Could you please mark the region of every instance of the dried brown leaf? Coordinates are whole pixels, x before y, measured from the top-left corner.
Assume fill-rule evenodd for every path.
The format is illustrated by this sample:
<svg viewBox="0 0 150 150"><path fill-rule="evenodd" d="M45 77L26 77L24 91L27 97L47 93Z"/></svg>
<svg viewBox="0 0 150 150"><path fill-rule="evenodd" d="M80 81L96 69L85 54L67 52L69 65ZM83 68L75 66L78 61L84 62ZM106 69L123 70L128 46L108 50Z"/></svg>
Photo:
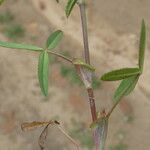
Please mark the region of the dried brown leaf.
<svg viewBox="0 0 150 150"><path fill-rule="evenodd" d="M59 122L51 120L52 121L42 122L36 122L38 121L30 122L26 122L21 125L22 132L23 131L27 131L35 129L41 127L47 126L49 124L59 124Z"/></svg>
<svg viewBox="0 0 150 150"><path fill-rule="evenodd" d="M49 125L57 125L61 124L57 121L52 121L48 123L42 132L39 138L38 142L41 150L44 150L45 148L45 144L47 137L48 133L48 129Z"/></svg>
<svg viewBox="0 0 150 150"><path fill-rule="evenodd" d="M48 132L48 126L51 124L48 124L44 129L41 134L39 138L39 141L38 142L41 150L44 150L45 148L45 143L47 138Z"/></svg>

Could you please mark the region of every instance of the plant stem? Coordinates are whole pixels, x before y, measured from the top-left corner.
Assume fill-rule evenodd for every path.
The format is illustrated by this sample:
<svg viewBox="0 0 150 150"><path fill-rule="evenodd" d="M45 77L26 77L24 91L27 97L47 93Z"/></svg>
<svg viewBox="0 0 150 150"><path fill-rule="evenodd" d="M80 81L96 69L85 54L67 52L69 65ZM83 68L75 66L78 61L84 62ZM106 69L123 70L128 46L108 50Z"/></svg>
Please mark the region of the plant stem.
<svg viewBox="0 0 150 150"><path fill-rule="evenodd" d="M93 122L97 120L96 109L95 102L93 89L91 88L89 89L87 89L89 100L89 101L91 112Z"/></svg>
<svg viewBox="0 0 150 150"><path fill-rule="evenodd" d="M112 113L120 101L119 101L115 103L110 110L107 115L108 118Z"/></svg>
<svg viewBox="0 0 150 150"><path fill-rule="evenodd" d="M89 47L88 36L87 25L86 12L85 7L85 3L83 2L81 3L79 3L80 12L81 16L82 28L83 36L84 48L84 52L85 62L88 64L90 64L90 60Z"/></svg>
<svg viewBox="0 0 150 150"><path fill-rule="evenodd" d="M69 58L61 54L54 52L50 51L46 51L49 53L59 57L71 63L73 63L72 59Z"/></svg>
<svg viewBox="0 0 150 150"><path fill-rule="evenodd" d="M73 143L77 148L77 150L81 150L80 145L68 134L66 132L63 128L63 127L59 125L57 126L59 130L63 133L64 137L65 135L67 139L71 141L71 143Z"/></svg>
<svg viewBox="0 0 150 150"><path fill-rule="evenodd" d="M81 19L82 25L83 38L84 46L84 52L85 62L90 65L90 57L89 48L88 35L87 26L86 13L85 2L81 0L80 3L78 3L80 10ZM87 91L89 99L90 108L91 110L92 120L95 121L97 120L96 109L94 95L93 89L91 88L89 89L87 89ZM91 77L92 79L92 75L91 73Z"/></svg>

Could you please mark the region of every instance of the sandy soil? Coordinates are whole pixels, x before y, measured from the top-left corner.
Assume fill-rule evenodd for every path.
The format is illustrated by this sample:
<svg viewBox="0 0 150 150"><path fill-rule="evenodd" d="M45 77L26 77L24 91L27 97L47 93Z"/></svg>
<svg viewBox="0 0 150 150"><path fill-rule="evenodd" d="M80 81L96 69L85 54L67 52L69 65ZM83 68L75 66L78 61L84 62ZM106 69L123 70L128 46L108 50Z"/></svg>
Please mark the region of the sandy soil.
<svg viewBox="0 0 150 150"><path fill-rule="evenodd" d="M38 131L23 134L20 128L20 124L25 121L42 120L48 120L52 118L57 118L62 121L66 129L72 128L73 124L72 119L80 123L84 123L87 128L90 123L90 114L86 100L86 95L83 88L80 89L75 86L70 86L68 82L59 74L59 68L57 63L51 69L52 74L50 84L49 95L46 99L41 95L37 78L37 65L38 55L35 53L29 53L25 51L20 51L1 48L0 55L0 65L1 69L0 76L0 134L0 149L11 150L27 149L31 150L38 149L37 139L40 132ZM96 74L99 75L111 69L126 66L133 66L137 64L137 56L138 38L141 18L145 18L149 29L150 11L148 7L150 3L148 0L132 0L132 2L128 0L114 2L101 0L93 2L88 9L89 31L92 62L97 68ZM23 24L27 30L25 38L18 41L42 45L49 34L54 30L58 28L64 30L65 37L58 49L66 49L73 53L80 58L82 55L82 39L80 25L80 21L77 6L68 21L64 15L64 1L61 2L61 5L57 5L55 1L44 0L20 1L15 1L6 2L2 7L1 12L7 9L11 11L17 16L16 21ZM110 121L107 145L108 150L110 145L116 144L121 140L128 145L128 150L149 150L150 128L150 103L149 99L150 95L150 81L149 77L150 73L149 69L150 65L148 61L150 56L149 45L147 45L145 68L145 72L136 88L134 93L124 99L121 106L122 112L118 107L113 114ZM105 107L108 110L111 106L111 97L116 86L114 83L102 83L102 87L95 92L98 111ZM48 145L49 149L65 150L70 149L74 149L64 137L59 134L57 130L51 130L48 141ZM125 114L134 116L133 122L129 123L125 121ZM40 37L33 41L31 39L31 34ZM9 40L4 35L0 35L0 40Z"/></svg>

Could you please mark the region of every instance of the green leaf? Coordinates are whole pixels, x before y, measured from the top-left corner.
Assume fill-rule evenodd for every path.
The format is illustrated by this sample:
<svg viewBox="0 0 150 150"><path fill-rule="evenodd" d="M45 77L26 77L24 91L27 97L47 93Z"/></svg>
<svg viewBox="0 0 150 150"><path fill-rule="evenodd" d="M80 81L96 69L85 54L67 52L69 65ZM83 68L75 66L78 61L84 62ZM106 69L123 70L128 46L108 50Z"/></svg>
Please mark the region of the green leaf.
<svg viewBox="0 0 150 150"><path fill-rule="evenodd" d="M146 37L146 29L144 20L142 21L141 30L140 37L139 52L139 67L141 70L142 71L143 70L144 60L145 49Z"/></svg>
<svg viewBox="0 0 150 150"><path fill-rule="evenodd" d="M46 45L47 50L48 49L54 49L58 44L61 40L63 36L63 32L60 30L58 30L54 32L48 37Z"/></svg>
<svg viewBox="0 0 150 150"><path fill-rule="evenodd" d="M124 69L120 69L109 72L105 74L101 77L101 80L108 81L114 81L123 79L133 76L140 74L140 69L138 68L122 68Z"/></svg>
<svg viewBox="0 0 150 150"><path fill-rule="evenodd" d="M6 0L0 0L0 6L4 1Z"/></svg>
<svg viewBox="0 0 150 150"><path fill-rule="evenodd" d="M44 49L33 45L22 44L16 43L4 42L0 41L0 46L8 48L19 49L24 49L34 51L41 51Z"/></svg>
<svg viewBox="0 0 150 150"><path fill-rule="evenodd" d="M70 14L77 1L78 0L68 0L68 1L65 12L66 12L66 16L69 17Z"/></svg>
<svg viewBox="0 0 150 150"><path fill-rule="evenodd" d="M115 92L114 97L113 95L113 99L114 103L118 103L121 99L123 96L127 95L134 89L138 79L138 76L131 76L133 77L128 77L130 78L125 79L121 82L119 86Z"/></svg>
<svg viewBox="0 0 150 150"><path fill-rule="evenodd" d="M48 94L48 82L49 68L49 57L47 51L43 51L43 53L42 51L39 57L38 68L38 74L39 82L41 89L41 90L46 97Z"/></svg>
<svg viewBox="0 0 150 150"><path fill-rule="evenodd" d="M130 94L135 88L139 79L139 75L134 77L133 76L133 80L134 80L131 86L126 90L125 95L126 96ZM124 78L124 80L125 80L125 79Z"/></svg>
<svg viewBox="0 0 150 150"><path fill-rule="evenodd" d="M84 67L93 72L95 71L95 68L92 66L88 64L87 64L81 60L79 59L74 59L73 64L75 65L79 65Z"/></svg>

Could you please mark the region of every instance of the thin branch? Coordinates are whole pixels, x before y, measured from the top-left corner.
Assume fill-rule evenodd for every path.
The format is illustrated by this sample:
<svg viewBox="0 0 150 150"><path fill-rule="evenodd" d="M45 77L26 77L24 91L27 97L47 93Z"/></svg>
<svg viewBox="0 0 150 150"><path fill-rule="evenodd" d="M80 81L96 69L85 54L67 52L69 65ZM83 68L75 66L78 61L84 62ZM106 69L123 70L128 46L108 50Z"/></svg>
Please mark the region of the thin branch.
<svg viewBox="0 0 150 150"><path fill-rule="evenodd" d="M77 148L77 150L81 150L81 149L79 145L72 137L68 135L61 125L57 125L57 126L61 133L63 133L64 137L65 135L67 139L71 141L71 143L73 143Z"/></svg>
<svg viewBox="0 0 150 150"><path fill-rule="evenodd" d="M46 51L51 54L59 57L71 63L73 63L72 59L69 58L61 54L51 51Z"/></svg>
<svg viewBox="0 0 150 150"><path fill-rule="evenodd" d="M107 117L111 117L110 116L118 104L119 104L120 100L118 101L114 104L110 110L107 115Z"/></svg>

